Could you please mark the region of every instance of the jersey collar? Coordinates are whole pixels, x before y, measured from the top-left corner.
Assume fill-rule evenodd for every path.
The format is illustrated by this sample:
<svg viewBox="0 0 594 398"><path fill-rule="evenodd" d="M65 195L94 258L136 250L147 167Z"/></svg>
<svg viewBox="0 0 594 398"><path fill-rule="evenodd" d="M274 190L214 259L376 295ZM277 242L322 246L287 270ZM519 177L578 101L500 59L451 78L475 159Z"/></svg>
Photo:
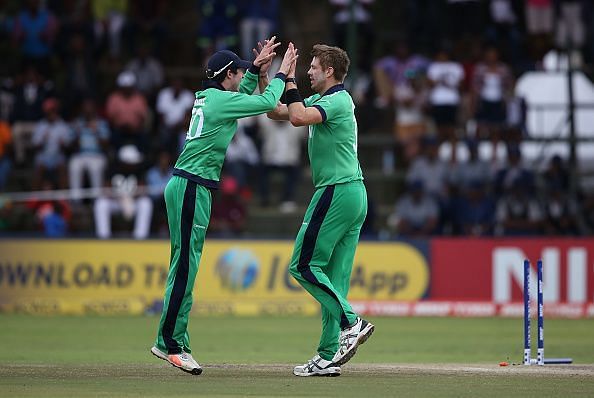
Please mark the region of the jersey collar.
<svg viewBox="0 0 594 398"><path fill-rule="evenodd" d="M340 83L340 84L335 85L328 89L322 96L329 95L335 93L339 91L345 90L344 84Z"/></svg>
<svg viewBox="0 0 594 398"><path fill-rule="evenodd" d="M224 91L226 91L224 87L219 83L213 80L210 80L210 79L203 82L203 89L205 90L209 88L213 88L218 89Z"/></svg>

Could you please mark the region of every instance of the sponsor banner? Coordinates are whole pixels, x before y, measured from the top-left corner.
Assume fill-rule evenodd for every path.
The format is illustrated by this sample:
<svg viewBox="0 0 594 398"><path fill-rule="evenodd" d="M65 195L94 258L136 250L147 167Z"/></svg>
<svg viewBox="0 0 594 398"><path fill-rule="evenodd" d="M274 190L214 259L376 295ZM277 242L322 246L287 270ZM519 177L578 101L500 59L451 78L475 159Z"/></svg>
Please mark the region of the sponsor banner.
<svg viewBox="0 0 594 398"><path fill-rule="evenodd" d="M552 308L561 308L561 304L568 304L567 311L572 308L594 303L594 239L517 239L435 239L431 241L431 284L429 296L431 300L492 302L498 304L523 301L523 263L525 258L531 261L530 291L532 301L536 301L537 278L536 273L536 265L538 258L543 260L543 293L546 306L559 305ZM585 314L582 309L578 313Z"/></svg>
<svg viewBox="0 0 594 398"><path fill-rule="evenodd" d="M359 314L374 316L399 316L403 317L416 316L443 317L491 317L495 316L508 317L523 317L524 308L522 303L497 304L492 302L445 301L391 302L387 301L354 301L352 306ZM594 318L594 304L550 304L544 307L544 314L546 318ZM532 313L537 313L535 306Z"/></svg>
<svg viewBox="0 0 594 398"><path fill-rule="evenodd" d="M162 241L30 240L0 241L0 311L15 311L33 313L125 313L160 312L168 270L169 242ZM292 242L268 241L222 241L212 240L206 242L194 291L194 312L204 314L313 314L319 312L319 305L301 287L287 271L292 252ZM358 247L352 271L349 298L353 300L418 300L425 297L429 286L430 272L425 248L422 243L373 243L363 242Z"/></svg>

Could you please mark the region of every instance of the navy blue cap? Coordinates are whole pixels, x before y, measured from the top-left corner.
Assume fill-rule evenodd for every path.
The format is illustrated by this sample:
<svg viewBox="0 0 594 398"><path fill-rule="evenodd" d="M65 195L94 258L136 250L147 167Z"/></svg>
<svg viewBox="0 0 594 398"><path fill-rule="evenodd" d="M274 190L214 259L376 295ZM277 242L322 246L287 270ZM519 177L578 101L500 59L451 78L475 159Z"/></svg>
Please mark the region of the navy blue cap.
<svg viewBox="0 0 594 398"><path fill-rule="evenodd" d="M213 54L208 60L206 74L208 79L213 79L220 74L224 72L229 68L238 68L249 69L252 64L250 61L242 60L238 55L231 51L227 50L220 50Z"/></svg>

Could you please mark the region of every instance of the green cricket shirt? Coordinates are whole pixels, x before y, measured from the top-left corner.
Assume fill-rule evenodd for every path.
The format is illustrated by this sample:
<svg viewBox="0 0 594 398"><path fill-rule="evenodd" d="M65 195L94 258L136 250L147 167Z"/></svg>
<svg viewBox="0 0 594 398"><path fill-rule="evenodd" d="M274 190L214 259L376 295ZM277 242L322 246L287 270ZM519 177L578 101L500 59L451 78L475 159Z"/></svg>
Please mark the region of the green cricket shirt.
<svg viewBox="0 0 594 398"><path fill-rule="evenodd" d="M192 112L192 116L183 149L175 165L174 174L191 180L201 185L211 188L217 188L227 148L237 129L237 119L257 115L273 110L276 106L284 90L284 84L285 74L279 73L272 79L264 92L258 95L252 95L258 83L258 76L247 70L239 86L239 92L226 91L221 85L214 83L212 87L196 92Z"/></svg>
<svg viewBox="0 0 594 398"><path fill-rule="evenodd" d="M357 123L354 112L355 106L351 97L341 83L329 89L322 95L316 94L303 100L306 106L318 108L322 116L324 122L309 126L308 153L311 166L313 183L316 188L363 179L362 172L357 155Z"/></svg>

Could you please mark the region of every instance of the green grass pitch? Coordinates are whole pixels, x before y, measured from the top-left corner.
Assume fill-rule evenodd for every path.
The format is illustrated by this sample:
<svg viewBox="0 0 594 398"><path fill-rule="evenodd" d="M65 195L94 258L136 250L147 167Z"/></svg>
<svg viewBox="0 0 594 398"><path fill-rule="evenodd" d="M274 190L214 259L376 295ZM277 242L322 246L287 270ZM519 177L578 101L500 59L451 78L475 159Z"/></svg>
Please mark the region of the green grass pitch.
<svg viewBox="0 0 594 398"><path fill-rule="evenodd" d="M218 397L478 397L512 396L535 397L577 397L594 396L594 319L580 320L547 319L545 325L545 351L548 356L574 357L574 365L567 366L523 367L510 364L520 362L522 354L522 320L494 318L371 318L376 325L376 332L351 361L342 368L342 376L333 378L299 378L292 375L292 367L309 359L315 352L320 326L318 317L191 317L190 325L193 353L205 370L201 376L188 375L149 355L158 321L156 316L118 317L85 316L81 317L57 316L53 317L0 314L0 397L144 397L183 396ZM500 361L510 361L509 367L498 367Z"/></svg>

